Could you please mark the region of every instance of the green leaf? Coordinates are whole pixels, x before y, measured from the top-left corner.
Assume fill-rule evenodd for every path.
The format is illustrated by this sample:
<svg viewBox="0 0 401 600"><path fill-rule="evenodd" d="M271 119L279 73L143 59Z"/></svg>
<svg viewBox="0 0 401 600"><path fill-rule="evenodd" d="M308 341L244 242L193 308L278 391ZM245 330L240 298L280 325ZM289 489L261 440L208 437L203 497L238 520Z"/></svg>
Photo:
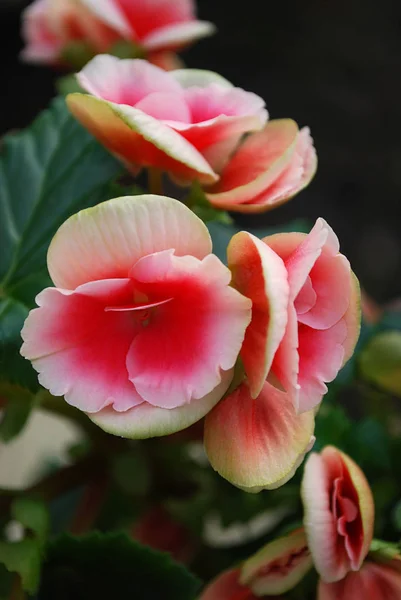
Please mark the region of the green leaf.
<svg viewBox="0 0 401 600"><path fill-rule="evenodd" d="M213 253L217 255L226 264L226 251L228 244L233 236L241 230L245 230L260 238L277 233L298 231L296 232L308 232L310 228L309 224L303 220L297 220L280 226L272 227L255 228L243 227L239 227L234 224L229 225L216 221L207 222L208 229L213 241Z"/></svg>
<svg viewBox="0 0 401 600"><path fill-rule="evenodd" d="M49 514L45 504L41 501L27 497L19 497L14 502L12 508L12 514L15 520L34 533L36 538L42 546L46 543L49 530Z"/></svg>
<svg viewBox="0 0 401 600"><path fill-rule="evenodd" d="M111 197L109 185L123 169L118 162L101 147L70 115L62 98L57 98L50 108L42 113L28 129L4 138L2 151L0 155L0 237L1 241L0 266L0 380L20 384L33 390L37 389L37 378L30 364L19 356L19 349L21 344L20 331L30 308L34 305L34 297L44 287L50 284L46 266L46 254L51 238L65 219L79 210L96 204Z"/></svg>
<svg viewBox="0 0 401 600"><path fill-rule="evenodd" d="M385 390L398 396L401 396L401 332L394 330L380 333L371 339L360 354L359 362L361 373L364 378Z"/></svg>
<svg viewBox="0 0 401 600"><path fill-rule="evenodd" d="M5 383L0 383L0 399L5 399L6 403L4 409L4 413L0 421L0 440L4 442L9 442L21 433L28 420L35 402L35 397L32 393L25 389Z"/></svg>
<svg viewBox="0 0 401 600"><path fill-rule="evenodd" d="M150 470L145 457L140 451L139 444L132 451L119 454L115 456L112 466L112 471L114 479L121 489L128 494L137 495L145 495L149 490L151 481Z"/></svg>
<svg viewBox="0 0 401 600"><path fill-rule="evenodd" d="M18 542L10 543L0 541L0 561L6 568L10 572L19 574L21 578L23 589L29 593L36 593L39 584L41 563L41 546L38 540L28 538Z"/></svg>
<svg viewBox="0 0 401 600"><path fill-rule="evenodd" d="M87 600L91 598L98 600L110 600L110 598L134 598L138 600L193 600L199 588L199 581L183 567L173 562L167 554L154 551L133 541L126 534L118 533L105 534L93 533L80 538L63 535L49 545L43 571L38 600Z"/></svg>

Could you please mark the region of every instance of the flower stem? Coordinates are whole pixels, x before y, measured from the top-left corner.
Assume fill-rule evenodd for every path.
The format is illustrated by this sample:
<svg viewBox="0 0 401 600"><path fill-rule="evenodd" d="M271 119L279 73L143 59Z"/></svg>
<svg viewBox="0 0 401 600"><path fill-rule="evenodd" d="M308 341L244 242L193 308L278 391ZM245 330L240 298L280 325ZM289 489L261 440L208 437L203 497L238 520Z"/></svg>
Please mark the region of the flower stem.
<svg viewBox="0 0 401 600"><path fill-rule="evenodd" d="M109 481L107 474L102 473L88 484L84 492L73 519L70 528L70 533L74 535L81 535L89 531L96 521L99 515L108 491Z"/></svg>
<svg viewBox="0 0 401 600"><path fill-rule="evenodd" d="M163 195L163 174L161 170L153 168L148 168L148 181L149 193L157 195Z"/></svg>

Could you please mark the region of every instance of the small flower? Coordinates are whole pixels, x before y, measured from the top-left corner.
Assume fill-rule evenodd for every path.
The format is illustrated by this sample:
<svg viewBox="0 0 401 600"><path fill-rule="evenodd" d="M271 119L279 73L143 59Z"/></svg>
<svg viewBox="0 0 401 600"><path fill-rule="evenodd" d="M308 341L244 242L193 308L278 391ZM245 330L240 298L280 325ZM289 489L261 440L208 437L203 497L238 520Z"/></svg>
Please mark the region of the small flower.
<svg viewBox="0 0 401 600"><path fill-rule="evenodd" d="M218 208L245 213L258 213L273 209L290 199L308 185L316 172L317 158L308 127L300 130L292 119L271 120L262 131L250 135L239 147L221 173L219 181L212 188L206 188L206 195L211 204Z"/></svg>
<svg viewBox="0 0 401 600"><path fill-rule="evenodd" d="M132 44L136 51L161 64L172 66L174 53L196 40L214 33L215 29L212 23L196 20L194 0L159 0L155 2L151 0L36 0L23 12L23 36L27 44L21 55L25 60L31 62L55 64L61 61L70 44L81 42L87 46L88 51L94 54L109 51L117 41L124 40Z"/></svg>
<svg viewBox="0 0 401 600"><path fill-rule="evenodd" d="M275 597L283 594L295 587L312 567L312 560L307 545L304 531L300 529L286 536L269 543L237 568L227 571L221 575L206 588L199 600L255 600L260 597Z"/></svg>
<svg viewBox="0 0 401 600"><path fill-rule="evenodd" d="M252 320L247 330L241 354L252 397L257 399L267 377L271 383L286 391L293 399L297 411L302 412L314 409L327 391L326 382L332 381L353 352L359 335L360 321L360 299L358 282L352 272L348 261L339 251L339 242L334 232L323 219L319 219L308 235L300 233L282 233L259 240L247 232L240 232L232 238L228 248L228 264L233 273L233 286L253 301Z"/></svg>
<svg viewBox="0 0 401 600"><path fill-rule="evenodd" d="M358 571L369 551L373 533L374 517L374 503L369 485L362 471L348 456L334 447L328 446L319 454L313 453L306 462L302 486L302 497L305 511L304 524L309 546L315 566L323 581L329 583L341 580L351 571ZM349 582L355 581L355 577L350 577ZM344 599L353 596L337 596ZM366 572L370 572L370 567L366 567Z"/></svg>
<svg viewBox="0 0 401 600"><path fill-rule="evenodd" d="M233 371L250 317L250 301L230 286L231 273L211 252L211 241L206 226L184 205L169 198L153 196L137 196L115 199L83 211L68 219L56 233L48 251L48 269L56 287L44 289L36 299L39 306L29 314L22 331L23 345L20 353L31 362L39 374L39 382L55 396L64 396L67 402L88 414L91 419L106 431L126 437L141 438L163 435L184 429L200 419L221 399L231 382Z"/></svg>
<svg viewBox="0 0 401 600"><path fill-rule="evenodd" d="M235 87L218 75L208 71L182 70L167 72L140 59L122 60L106 55L101 55L94 58L77 76L79 83L90 95L72 94L67 97L68 106L75 117L103 144L135 172L141 167L153 167L170 173L175 179L185 182L197 179L204 183L213 183L218 177L214 169L222 160L227 159L233 147L244 133L262 128L267 119L264 101L254 94Z"/></svg>

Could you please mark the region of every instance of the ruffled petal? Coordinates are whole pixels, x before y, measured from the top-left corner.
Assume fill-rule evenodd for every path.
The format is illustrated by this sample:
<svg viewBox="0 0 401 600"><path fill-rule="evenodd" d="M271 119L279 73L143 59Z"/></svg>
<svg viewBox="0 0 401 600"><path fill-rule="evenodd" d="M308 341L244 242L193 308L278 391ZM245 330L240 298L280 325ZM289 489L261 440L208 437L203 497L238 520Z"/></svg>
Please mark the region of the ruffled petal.
<svg viewBox="0 0 401 600"><path fill-rule="evenodd" d="M138 324L125 312L105 312L105 306L125 303L130 300L133 294L132 282L128 279L93 281L78 287L74 292L53 288L47 288L35 299L40 307L30 312L21 333L24 343L20 353L31 362L39 374L39 382L55 396L64 396L68 403L86 412L96 412L107 406L112 405L116 411L126 410L143 402L128 378L126 366L126 357L132 341L138 330ZM112 352L109 351L112 339Z"/></svg>
<svg viewBox="0 0 401 600"><path fill-rule="evenodd" d="M240 582L251 589L257 597L277 595L281 595L294 588L312 568L313 564L311 555L308 548L305 532L301 529L275 540L265 546L243 564L241 571Z"/></svg>
<svg viewBox="0 0 401 600"><path fill-rule="evenodd" d="M130 168L135 171L139 167L154 167L172 174L179 179L186 182L196 179L205 184L216 182L218 177L209 164L196 148L179 134L166 124L130 106L120 105L91 96L75 93L67 96L67 103L70 110L77 120L87 129L111 152Z"/></svg>
<svg viewBox="0 0 401 600"><path fill-rule="evenodd" d="M136 263L130 274L137 288L151 298L172 298L172 301L158 307L148 326L142 329L133 342L127 357L127 366L130 379L141 396L152 405L164 408L175 408L203 397L215 388L221 381L221 371L233 368L238 356L251 315L251 302L230 286L231 273L216 256L210 255L201 261L191 256L176 257L171 250L145 257Z"/></svg>
<svg viewBox="0 0 401 600"><path fill-rule="evenodd" d="M109 407L95 414L88 415L91 420L105 431L112 434L131 439L143 439L168 435L189 427L204 417L220 400L230 385L233 375L233 370L223 371L221 381L218 386L203 398L174 409L168 409L158 408L146 403L140 405L123 413L117 412Z"/></svg>
<svg viewBox="0 0 401 600"><path fill-rule="evenodd" d="M187 22L172 24L156 30L147 35L142 41L144 48L151 52L166 49L178 50L194 41L213 35L216 31L216 27L212 23L205 21L194 20Z"/></svg>
<svg viewBox="0 0 401 600"><path fill-rule="evenodd" d="M226 571L220 575L208 585L199 598L199 600L256 600L251 590L247 586L243 586L239 581L240 573L240 569L232 569L227 571Z"/></svg>
<svg viewBox="0 0 401 600"><path fill-rule="evenodd" d="M48 253L48 269L55 285L62 288L73 289L86 282L96 280L123 277L127 277L132 266L143 256L168 249L174 249L177 256L191 255L201 260L211 252L211 241L209 233L202 221L180 202L166 197L147 195L113 199L92 208L84 210L68 219L59 229L52 241Z"/></svg>
<svg viewBox="0 0 401 600"><path fill-rule="evenodd" d="M252 397L257 397L261 391L273 361L274 356L286 330L289 289L286 270L283 262L278 255L256 237L246 232L240 232L233 237L227 249L228 264L233 274L233 286L252 301L252 320L246 331L244 342L241 351L241 356L249 382Z"/></svg>
<svg viewBox="0 0 401 600"><path fill-rule="evenodd" d="M268 383L265 384L258 398L252 399L248 386L244 383L232 393L221 401L205 420L205 446L210 462L215 470L234 485L250 492L257 492L263 489L274 489L290 478L294 473L305 453L309 448L314 428L314 417L312 413L296 414L291 398Z"/></svg>
<svg viewBox="0 0 401 600"><path fill-rule="evenodd" d="M370 561L366 561L358 572L351 572L343 580L333 583L327 583L322 580L319 581L318 588L318 600L343 600L365 598L371 600L398 600L401 596L401 574L390 567L386 565L377 564Z"/></svg>

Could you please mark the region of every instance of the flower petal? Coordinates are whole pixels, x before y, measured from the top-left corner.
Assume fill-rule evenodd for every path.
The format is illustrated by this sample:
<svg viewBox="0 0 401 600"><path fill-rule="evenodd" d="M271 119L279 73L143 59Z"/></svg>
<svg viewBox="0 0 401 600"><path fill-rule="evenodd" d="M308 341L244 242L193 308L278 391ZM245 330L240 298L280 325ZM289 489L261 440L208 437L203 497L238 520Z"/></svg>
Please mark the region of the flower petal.
<svg viewBox="0 0 401 600"><path fill-rule="evenodd" d="M149 51L163 50L168 49L178 50L192 42L212 35L216 32L215 24L205 21L194 20L186 22L173 24L157 29L146 36L142 41L143 47Z"/></svg>
<svg viewBox="0 0 401 600"><path fill-rule="evenodd" d="M228 88L233 88L233 84L219 74L212 71L200 69L177 69L169 74L179 83L182 88L197 87L206 87L213 83L217 83L221 86Z"/></svg>
<svg viewBox="0 0 401 600"><path fill-rule="evenodd" d="M374 513L374 507L371 491L364 475L357 465L347 456L336 448L328 446L319 454L312 454L308 459L305 466L301 492L305 511L304 522L309 547L311 551L316 569L325 581L330 582L341 580L350 570L358 570L368 552L373 533ZM335 481L339 478L343 480L347 488L347 495L358 507L358 517L350 523L345 536L341 535L338 530L338 519L333 506L337 499Z"/></svg>
<svg viewBox="0 0 401 600"><path fill-rule="evenodd" d="M80 0L80 2L90 10L94 14L101 19L102 22L106 23L121 34L124 37L128 39L135 39L135 32L127 21L124 15L120 9L118 3L113 0Z"/></svg>
<svg viewBox="0 0 401 600"><path fill-rule="evenodd" d="M119 413L108 407L97 413L88 415L91 420L105 431L112 434L131 439L143 439L171 434L189 427L204 417L220 400L230 385L233 375L233 370L222 372L222 380L215 389L204 397L189 404L173 409L158 408L145 403L123 413Z"/></svg>
<svg viewBox="0 0 401 600"><path fill-rule="evenodd" d="M351 292L349 306L343 318L347 327L347 337L343 344L344 348L344 354L343 365L350 359L353 354L360 335L361 321L361 293L358 279L352 271L351 274Z"/></svg>
<svg viewBox="0 0 401 600"><path fill-rule="evenodd" d="M314 417L312 413L296 414L291 398L268 383L265 384L259 397L252 400L248 386L244 383L232 393L221 401L207 417L205 421L205 448L213 468L222 476L235 485L249 492L257 492L263 489L273 489L280 486L292 476L310 445L314 427Z"/></svg>
<svg viewBox="0 0 401 600"><path fill-rule="evenodd" d="M127 301L133 294L132 282L128 279L116 279L91 282L77 288L74 292L52 288L45 289L36 299L39 307L30 312L21 333L24 343L20 353L31 362L39 374L39 382L55 396L64 396L68 403L87 412L95 412L109 405L113 405L116 411L125 410L143 402L129 379L125 363L127 354L138 327L128 313L105 312L105 306ZM113 352L110 352L110 341L112 335Z"/></svg>
<svg viewBox="0 0 401 600"><path fill-rule="evenodd" d="M145 195L110 200L95 207L84 210L69 218L59 229L52 241L48 253L48 266L50 274L56 286L69 289L73 289L85 282L102 279L127 277L130 270L137 261L144 256L167 249L174 249L177 256L190 255L202 259L211 252L211 242L209 233L203 222L181 203L168 197Z"/></svg>
<svg viewBox="0 0 401 600"><path fill-rule="evenodd" d="M233 274L233 284L235 288L252 301L252 320L246 331L244 342L241 351L241 356L249 382L252 397L257 397L261 391L273 361L274 356L286 330L289 289L286 270L283 262L278 255L256 237L246 232L240 232L233 237L227 249L228 264Z"/></svg>
<svg viewBox="0 0 401 600"><path fill-rule="evenodd" d="M150 94L159 92L182 94L182 89L173 77L162 69L144 60L138 59L120 59L114 56L102 54L95 57L78 73L77 78L81 87L89 93L101 99L119 104L124 104L132 107Z"/></svg>
<svg viewBox="0 0 401 600"><path fill-rule="evenodd" d="M327 583L322 580L319 581L318 588L318 600L343 600L365 598L371 600L398 600L401 596L401 574L390 567L385 565L376 564L370 561L366 561L358 572L350 572L343 580L333 583Z"/></svg>
<svg viewBox="0 0 401 600"><path fill-rule="evenodd" d="M77 120L91 132L106 148L120 159L130 168L135 169L139 166L149 167L156 167L164 171L170 172L183 181L190 181L196 179L205 184L215 182L217 177L209 164L199 152L177 132L167 125L135 108L128 106L116 104L83 94L75 93L67 96L67 103L70 110Z"/></svg>
<svg viewBox="0 0 401 600"><path fill-rule="evenodd" d="M239 581L240 573L240 569L231 569L221 574L207 586L199 598L199 600L255 600L255 597L252 592L247 586L243 586Z"/></svg>
<svg viewBox="0 0 401 600"><path fill-rule="evenodd" d="M251 589L257 597L283 594L296 586L313 566L312 558L308 548L304 530L300 529L286 536L270 542L244 563L241 569L240 582Z"/></svg>
<svg viewBox="0 0 401 600"><path fill-rule="evenodd" d="M209 255L201 261L191 256L175 257L172 251L166 251L145 257L136 263L130 274L138 288L149 297L172 298L172 301L160 306L148 326L142 329L133 342L127 357L127 366L130 379L141 396L152 405L164 408L175 408L203 397L216 387L221 380L221 371L233 368L237 359L251 315L251 302L230 286L231 273L215 255Z"/></svg>

